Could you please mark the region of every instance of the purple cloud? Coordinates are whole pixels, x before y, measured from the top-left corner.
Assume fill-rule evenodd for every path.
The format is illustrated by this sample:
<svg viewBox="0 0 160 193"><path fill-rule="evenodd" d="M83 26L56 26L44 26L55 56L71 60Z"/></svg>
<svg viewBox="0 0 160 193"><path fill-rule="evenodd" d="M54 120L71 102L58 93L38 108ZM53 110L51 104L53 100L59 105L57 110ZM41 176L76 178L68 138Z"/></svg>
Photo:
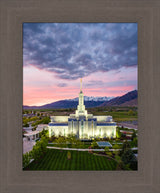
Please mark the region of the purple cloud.
<svg viewBox="0 0 160 193"><path fill-rule="evenodd" d="M112 70L117 70L123 67L130 67L137 66L137 23L23 23L23 64L27 65L31 64L41 69L44 69L52 72L56 72L58 77L62 79L75 79L89 75L95 72L101 71L106 72Z"/></svg>

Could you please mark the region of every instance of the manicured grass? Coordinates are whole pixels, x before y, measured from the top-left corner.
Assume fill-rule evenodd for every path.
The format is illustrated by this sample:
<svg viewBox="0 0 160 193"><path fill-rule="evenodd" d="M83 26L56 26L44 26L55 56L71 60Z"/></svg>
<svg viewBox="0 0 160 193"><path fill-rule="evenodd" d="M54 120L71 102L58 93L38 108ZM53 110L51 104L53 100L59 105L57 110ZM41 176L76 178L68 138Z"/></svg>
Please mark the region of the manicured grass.
<svg viewBox="0 0 160 193"><path fill-rule="evenodd" d="M113 160L109 160L107 157L95 155L87 152L77 151L70 151L71 153L71 158L69 161L67 158L67 151L65 150L61 150L47 149L47 152L45 156L38 162L33 161L33 162L28 165L24 170L115 170L117 165L115 161Z"/></svg>

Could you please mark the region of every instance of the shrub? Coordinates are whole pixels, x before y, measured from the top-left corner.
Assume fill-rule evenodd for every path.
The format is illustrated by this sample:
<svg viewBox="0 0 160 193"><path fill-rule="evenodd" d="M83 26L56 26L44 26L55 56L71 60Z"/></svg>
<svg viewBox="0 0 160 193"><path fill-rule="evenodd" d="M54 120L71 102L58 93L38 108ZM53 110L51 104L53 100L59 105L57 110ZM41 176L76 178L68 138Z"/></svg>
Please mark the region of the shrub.
<svg viewBox="0 0 160 193"><path fill-rule="evenodd" d="M114 149L120 149L120 145L116 144L115 144L111 147Z"/></svg>
<svg viewBox="0 0 160 193"><path fill-rule="evenodd" d="M91 147L94 149L98 149L99 147L96 141L94 141L91 143Z"/></svg>
<svg viewBox="0 0 160 193"><path fill-rule="evenodd" d="M109 151L109 147L107 146L106 145L105 150L106 155L109 155L107 156L112 157L113 155L111 151Z"/></svg>
<svg viewBox="0 0 160 193"><path fill-rule="evenodd" d="M71 158L71 152L69 150L67 153L67 159L70 160Z"/></svg>

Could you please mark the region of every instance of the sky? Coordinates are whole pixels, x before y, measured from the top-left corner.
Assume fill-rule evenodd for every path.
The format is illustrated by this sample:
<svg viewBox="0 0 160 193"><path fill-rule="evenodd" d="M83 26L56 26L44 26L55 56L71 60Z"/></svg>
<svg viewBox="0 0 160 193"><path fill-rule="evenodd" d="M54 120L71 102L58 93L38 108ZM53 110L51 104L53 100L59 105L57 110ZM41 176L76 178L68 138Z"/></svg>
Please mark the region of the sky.
<svg viewBox="0 0 160 193"><path fill-rule="evenodd" d="M137 23L24 23L23 26L23 105L41 105L54 102L59 100L75 98L77 97L80 89L80 78L82 78L82 89L85 96L103 96L112 97L121 96L130 91L137 89Z"/></svg>

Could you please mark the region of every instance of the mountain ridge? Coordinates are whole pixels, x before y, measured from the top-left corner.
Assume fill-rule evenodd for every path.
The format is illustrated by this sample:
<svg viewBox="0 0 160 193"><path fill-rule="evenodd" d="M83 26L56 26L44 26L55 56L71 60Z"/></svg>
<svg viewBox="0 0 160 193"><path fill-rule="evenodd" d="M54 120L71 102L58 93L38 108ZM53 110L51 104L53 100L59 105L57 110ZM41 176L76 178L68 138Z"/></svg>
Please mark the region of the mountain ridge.
<svg viewBox="0 0 160 193"><path fill-rule="evenodd" d="M137 106L138 100L137 101L138 97L138 91L136 90L132 90L134 91L131 91L119 97L116 97L108 101L104 102L101 106Z"/></svg>
<svg viewBox="0 0 160 193"><path fill-rule="evenodd" d="M116 97L109 99L110 97L90 97L84 96L84 103L86 107L86 108L95 107L113 106L137 106L137 100L138 94L137 90L133 90L121 96ZM24 105L23 108L26 109L50 109L54 108L56 109L61 108L59 109L72 108L77 108L78 102L78 96L77 98L71 99L67 99L58 101L40 106L30 106Z"/></svg>

